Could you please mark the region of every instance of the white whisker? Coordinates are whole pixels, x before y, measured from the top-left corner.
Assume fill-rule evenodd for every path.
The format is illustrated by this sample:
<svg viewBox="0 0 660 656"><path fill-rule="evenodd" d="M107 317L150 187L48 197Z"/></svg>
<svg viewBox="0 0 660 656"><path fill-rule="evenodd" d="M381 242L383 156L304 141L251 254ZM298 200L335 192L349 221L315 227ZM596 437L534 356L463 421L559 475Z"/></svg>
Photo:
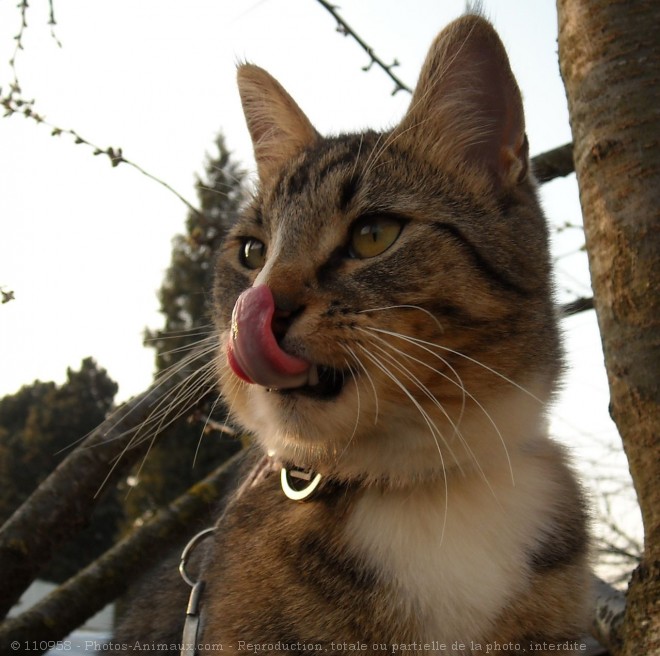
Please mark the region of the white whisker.
<svg viewBox="0 0 660 656"><path fill-rule="evenodd" d="M445 503L443 524L441 534L441 543L444 536L448 511L448 483L444 458L437 436L442 437L439 431L429 416L414 397L392 372L377 358L367 350L364 346L360 344L360 348L368 359L400 388L413 404L423 418L429 429L436 446L440 459L445 491Z"/></svg>
<svg viewBox="0 0 660 656"><path fill-rule="evenodd" d="M463 392L461 409L458 420L454 422L445 409L433 395L423 386L428 393L427 395L441 411L453 427L456 435L470 456L482 478L495 498L495 493L482 467L468 442L464 437L459 429L460 423L462 419L465 407L465 400L466 396L470 397L485 414L497 432L505 452L513 484L515 485L514 475L507 447L499 430L489 414L470 392L467 391L459 377L459 381L458 385ZM457 383L441 371L431 366L419 359L395 347L384 339L376 336L378 340L397 353L427 368L443 377L451 383L456 385ZM437 356L446 364L442 358ZM402 338L405 336L397 335Z"/></svg>
<svg viewBox="0 0 660 656"><path fill-rule="evenodd" d="M139 468L140 472L156 436L189 410L202 397L198 392L215 381L215 363L211 360L202 366L192 371L187 377L180 381L159 400L155 407L141 424L103 442L119 440L134 432L133 435L121 451L114 459L112 464L96 493L97 495L101 492L126 452L130 449L137 447L146 440L151 438L152 443L149 447ZM186 363L164 376L156 383L156 389L165 383L184 367L207 354L203 351L185 357ZM163 423L175 405L183 406L176 415L166 423ZM153 426L158 422L157 428ZM191 404L190 399L195 399Z"/></svg>
<svg viewBox="0 0 660 656"><path fill-rule="evenodd" d="M356 434L359 425L361 410L361 405L359 387L356 376L352 369L348 360L345 360L346 365L354 380L357 398L357 403L356 418L353 430L351 435L345 446L337 458L338 463L346 453Z"/></svg>
<svg viewBox="0 0 660 656"><path fill-rule="evenodd" d="M396 304L398 305L383 306L360 311L358 314L368 313L396 309L411 309L419 311L427 315L437 326L440 331L444 333L444 328L437 317L427 309L417 305L409 304Z"/></svg>
<svg viewBox="0 0 660 656"><path fill-rule="evenodd" d="M348 353L357 364L365 375L370 384L374 394L375 410L374 425L378 424L379 412L379 402L376 388L372 378L368 370L361 361L354 351L354 350L346 345L343 345L344 350Z"/></svg>
<svg viewBox="0 0 660 656"><path fill-rule="evenodd" d="M220 401L222 397L218 395L213 403L207 416L199 436L196 447L195 452L193 457L192 468L194 468L197 460L202 441L206 433L207 426L208 426L214 411L217 405Z"/></svg>
<svg viewBox="0 0 660 656"><path fill-rule="evenodd" d="M468 396L482 412L494 429L503 448L507 461L512 482L515 486L515 479L512 465L508 449L503 436L497 424L481 402L480 402L466 389L462 383L458 384L447 375L423 361L406 354L406 356L423 366L433 371L452 383L460 387L464 395L463 399ZM403 335L403 334L376 328L361 329L375 332L384 333L408 342L428 352L446 365L448 364L441 356L427 347L420 344L421 340ZM461 410L461 418L464 410L465 402Z"/></svg>
<svg viewBox="0 0 660 656"><path fill-rule="evenodd" d="M521 385L503 374L483 363L461 352L442 345L412 337L406 336L406 340L421 346L426 346L431 348L425 348L429 353L433 353L432 348L439 349L467 360L491 373L524 393L544 406L545 402ZM397 336L399 333L391 333L387 330L375 328L370 328L371 331L380 332Z"/></svg>
<svg viewBox="0 0 660 656"><path fill-rule="evenodd" d="M452 426L456 435L463 441L460 432L442 405L430 391L408 368L377 344L371 344L380 351L388 360L392 365L418 388L442 413ZM448 442L438 429L438 433L461 473L464 474L459 460Z"/></svg>

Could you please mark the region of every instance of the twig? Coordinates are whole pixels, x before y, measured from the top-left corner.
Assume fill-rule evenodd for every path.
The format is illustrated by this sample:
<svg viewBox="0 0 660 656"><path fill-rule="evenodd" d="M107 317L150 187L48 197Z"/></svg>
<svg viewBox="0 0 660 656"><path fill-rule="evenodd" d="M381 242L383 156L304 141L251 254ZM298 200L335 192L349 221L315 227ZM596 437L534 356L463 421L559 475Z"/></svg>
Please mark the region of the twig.
<svg viewBox="0 0 660 656"><path fill-rule="evenodd" d="M15 300L15 294L13 290L11 290L5 291L1 286L0 289L0 294L2 295L2 299L1 304L5 304L13 300Z"/></svg>
<svg viewBox="0 0 660 656"><path fill-rule="evenodd" d="M599 524L610 531L611 537L601 536L598 541L598 550L602 557L608 555L614 558L617 557L628 565L638 566L642 560L643 546L640 542L626 532L611 519L614 515L610 503L610 494L603 492L601 500L606 509L599 511ZM618 537L618 543L615 541Z"/></svg>
<svg viewBox="0 0 660 656"><path fill-rule="evenodd" d="M0 103L5 109L5 117L19 114L38 123L50 127L52 136L58 136L64 134L71 136L76 144L81 144L92 148L94 155L107 155L113 168L122 163L132 167L148 178L156 182L172 193L187 206L189 210L198 216L202 216L200 211L170 185L156 176L150 173L134 162L125 158L122 149L110 147L103 149L82 137L72 129L67 129L56 126L46 121L44 117L35 111L35 100L23 98L16 65L16 60L19 52L23 50L23 39L27 25L27 10L29 5L28 0L20 0L18 7L20 11L21 20L19 30L14 38L16 42L15 48L9 61L9 66L12 73L12 80L9 84L9 92L5 95L0 87ZM49 0L49 19L48 23L51 27L51 35L59 47L62 47L53 30L56 24L53 0Z"/></svg>
<svg viewBox="0 0 660 656"><path fill-rule="evenodd" d="M594 309L594 301L593 297L580 297L570 302L566 303L560 307L561 318L565 318L585 311Z"/></svg>
<svg viewBox="0 0 660 656"><path fill-rule="evenodd" d="M20 97L22 92L18 76L16 64L17 58L20 51L24 50L23 43L23 37L28 26L27 21L27 11L29 7L29 0L19 0L17 7L20 11L20 24L18 33L14 36L15 44L14 50L8 62L13 78L10 87L9 98L18 102L22 105L26 104L30 105L34 103L34 100L28 100ZM54 32L54 28L56 24L53 0L49 0L49 19L48 23L51 28L51 36L60 48L61 44Z"/></svg>
<svg viewBox="0 0 660 656"><path fill-rule="evenodd" d="M641 562L641 556L633 552L620 547L612 542L605 540L601 540L598 546L598 553L603 558L610 556L611 558L610 562L623 562L633 564L636 566Z"/></svg>
<svg viewBox="0 0 660 656"><path fill-rule="evenodd" d="M85 145L93 149L93 155L107 155L113 168L123 163L128 165L174 194L192 212L200 218L203 214L181 194L166 182L125 157L121 148L108 147L104 149L79 135L75 130L63 128L50 123L34 109L35 100L21 97L21 89L16 69L16 58L19 51L23 49L23 37L27 24L26 15L28 7L28 0L21 0L18 6L21 11L21 24L16 38L16 46L10 62L13 78L7 95L3 95L0 88L0 103L5 109L5 116L19 114L50 127L52 136L66 134L72 137L75 143ZM572 160L572 144L568 144L537 156L531 161L538 180L542 183L560 176L567 175L574 170ZM390 78L395 84L393 95L402 90L412 93L411 89L396 76L392 70L398 63L397 59L388 66L374 51L346 22L338 13L336 7L325 0L316 0L337 20L338 30L344 35L351 36L370 57L370 62L363 70L369 70L373 64L378 65ZM49 22L51 28L56 25L53 0L49 0L50 13ZM52 34L58 45L61 45L51 29Z"/></svg>
<svg viewBox="0 0 660 656"><path fill-rule="evenodd" d="M51 136L67 135L73 138L75 144L87 146L92 149L94 156L105 155L109 158L111 166L115 167L121 164L126 164L160 185L173 194L187 206L189 210L202 219L202 213L180 193L169 184L160 178L149 172L134 162L124 157L122 148L108 147L104 149L83 137L73 129L62 128L52 124L34 110L34 101L25 101L10 94L9 96L0 96L0 103L5 109L5 117L15 114L19 114L38 123L51 128Z"/></svg>
<svg viewBox="0 0 660 656"><path fill-rule="evenodd" d="M57 23L55 19L54 4L53 0L49 0L49 19L48 23L51 29L50 30L51 36L56 43L61 49L62 45L55 33L55 27Z"/></svg>
<svg viewBox="0 0 660 656"><path fill-rule="evenodd" d="M370 60L368 64L362 68L364 72L369 71L374 63L381 68L390 78L395 83L395 87L392 93L393 96L400 91L406 91L412 94L412 90L393 73L392 69L400 64L396 59L389 65L385 64L381 58L377 56L373 49L355 32L337 12L337 7L324 0L316 0L337 20L337 31L346 36L351 36L369 56Z"/></svg>
<svg viewBox="0 0 660 656"><path fill-rule="evenodd" d="M16 67L16 59L20 51L23 50L23 38L27 25L27 18L28 0L21 0L17 6L20 9L21 21L18 34L14 36L15 42L15 48L9 61L9 65L12 72L13 79L10 85L10 97L21 94L21 90Z"/></svg>
<svg viewBox="0 0 660 656"><path fill-rule="evenodd" d="M540 154L533 158L531 162L536 179L541 184L548 182L558 177L564 177L574 172L573 151L573 143L568 143ZM370 58L369 64L363 67L364 72L370 70L373 64L378 65L390 78L396 84L392 95L402 90L412 93L411 88L404 84L391 70L400 63L395 59L391 65L385 64L382 59L375 54L374 49L365 42L347 23L339 14L336 6L325 0L316 0L337 20L337 29L341 34L352 37L367 54Z"/></svg>

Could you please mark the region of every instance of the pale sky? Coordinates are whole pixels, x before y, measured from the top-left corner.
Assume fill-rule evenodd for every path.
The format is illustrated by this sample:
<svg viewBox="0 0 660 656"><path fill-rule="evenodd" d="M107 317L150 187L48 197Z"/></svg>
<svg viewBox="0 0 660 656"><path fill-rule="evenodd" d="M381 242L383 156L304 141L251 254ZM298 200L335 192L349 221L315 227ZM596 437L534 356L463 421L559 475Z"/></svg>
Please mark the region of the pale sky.
<svg viewBox="0 0 660 656"><path fill-rule="evenodd" d="M47 0L33 0L17 68L25 96L37 98L36 110L52 123L75 131L100 147L121 147L126 157L165 181L195 204L194 174L202 171L204 157L219 130L225 134L228 146L249 171L255 167L235 85L235 63L245 59L268 69L285 86L322 134L390 126L402 116L410 97L404 91L392 97L392 82L379 70L361 71L369 59L353 41L336 33L334 19L314 0L55 0L56 33L62 48L50 37ZM120 385L118 400L123 400L149 386L153 369L153 351L142 346L142 330L161 326L156 293L169 262L172 236L183 231L187 208L173 195L125 165L112 169L106 157L97 157L67 137L51 138L49 129L17 116L0 120L0 288L15 291L16 300L0 306L0 396L36 379L64 381L67 366L78 368L83 357L93 356ZM571 140L565 97L557 62L555 2L551 0L484 0L484 9L503 39L524 98L528 132L532 155L563 144ZM580 458L622 467L621 454L610 456L601 443L619 443L607 412L608 391L593 311L565 321L569 369L560 403L553 414L553 428ZM396 73L412 87L430 43L437 32L466 8L464 0L341 0L341 15L385 61L400 60ZM591 294L581 232L573 229L554 236L560 300ZM577 189L573 176L544 186L542 199L552 225L581 222ZM0 1L0 87L12 80L8 64L21 20L13 0Z"/></svg>

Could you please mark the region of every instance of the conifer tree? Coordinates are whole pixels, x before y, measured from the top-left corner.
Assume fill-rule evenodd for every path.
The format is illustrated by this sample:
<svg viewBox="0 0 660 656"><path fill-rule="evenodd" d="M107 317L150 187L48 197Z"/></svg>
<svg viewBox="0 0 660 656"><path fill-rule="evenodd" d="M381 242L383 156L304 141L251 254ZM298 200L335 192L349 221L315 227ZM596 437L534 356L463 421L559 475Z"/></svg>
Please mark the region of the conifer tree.
<svg viewBox="0 0 660 656"><path fill-rule="evenodd" d="M163 329L146 331L145 344L156 350L156 377L170 375L179 385L172 393L172 402L186 409L185 418L159 431L157 423L144 431L144 439L153 439L153 446L139 468L138 483L127 497L126 508L128 517L137 518L174 498L240 448L240 444L209 427L224 422L225 412L216 390L212 363L214 356L210 302L215 257L224 235L233 222L243 198L244 173L226 148L223 135L219 135L215 141L216 153L206 159L204 176L197 179L196 185L200 211L188 213L185 234L178 234L173 240L172 259L159 293L161 311L165 319Z"/></svg>
<svg viewBox="0 0 660 656"><path fill-rule="evenodd" d="M67 369L67 382L61 385L38 381L22 387L17 393L0 398L0 525L6 521L16 509L68 454L76 438L84 436L104 420L112 407L117 385L91 357L83 360L80 370ZM114 493L110 491L99 505L89 526L60 552L41 575L46 580L61 582L90 562L112 545L121 515L121 507Z"/></svg>

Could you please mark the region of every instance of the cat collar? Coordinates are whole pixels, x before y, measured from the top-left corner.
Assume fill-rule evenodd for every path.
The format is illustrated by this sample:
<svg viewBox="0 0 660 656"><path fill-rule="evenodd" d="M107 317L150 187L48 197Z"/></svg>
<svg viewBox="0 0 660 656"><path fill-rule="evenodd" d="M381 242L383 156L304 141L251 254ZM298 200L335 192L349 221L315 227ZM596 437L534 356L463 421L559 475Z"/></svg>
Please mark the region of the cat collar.
<svg viewBox="0 0 660 656"><path fill-rule="evenodd" d="M309 499L319 487L322 479L321 474L315 473L311 470L294 467L282 467L280 475L281 488L286 496L290 499L296 501L301 501Z"/></svg>

